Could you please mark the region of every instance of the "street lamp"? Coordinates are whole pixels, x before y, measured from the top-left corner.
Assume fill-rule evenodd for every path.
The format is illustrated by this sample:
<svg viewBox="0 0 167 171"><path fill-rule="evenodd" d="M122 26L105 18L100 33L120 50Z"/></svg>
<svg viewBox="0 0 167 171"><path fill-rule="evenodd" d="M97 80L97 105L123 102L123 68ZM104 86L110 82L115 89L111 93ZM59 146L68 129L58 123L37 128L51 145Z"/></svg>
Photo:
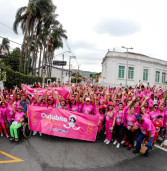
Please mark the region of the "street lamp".
<svg viewBox="0 0 167 171"><path fill-rule="evenodd" d="M71 63L71 59L76 59L76 56L70 56L69 59L69 72L68 83L70 83L70 71Z"/></svg>
<svg viewBox="0 0 167 171"><path fill-rule="evenodd" d="M127 50L127 58L126 69L127 67L126 72L126 79L125 86L127 89L127 85L128 75L128 50L130 49L134 49L132 47L130 48L122 46L120 47L123 48Z"/></svg>

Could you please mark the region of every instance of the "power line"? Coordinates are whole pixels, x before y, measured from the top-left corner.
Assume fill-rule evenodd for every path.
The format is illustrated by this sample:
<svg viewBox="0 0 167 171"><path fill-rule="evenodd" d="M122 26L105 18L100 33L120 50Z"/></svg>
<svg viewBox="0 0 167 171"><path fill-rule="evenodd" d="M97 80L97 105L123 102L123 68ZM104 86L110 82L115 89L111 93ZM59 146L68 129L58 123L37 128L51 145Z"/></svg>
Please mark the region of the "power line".
<svg viewBox="0 0 167 171"><path fill-rule="evenodd" d="M19 45L23 45L12 40L8 39L9 41ZM1 36L0 36L0 38L6 38Z"/></svg>

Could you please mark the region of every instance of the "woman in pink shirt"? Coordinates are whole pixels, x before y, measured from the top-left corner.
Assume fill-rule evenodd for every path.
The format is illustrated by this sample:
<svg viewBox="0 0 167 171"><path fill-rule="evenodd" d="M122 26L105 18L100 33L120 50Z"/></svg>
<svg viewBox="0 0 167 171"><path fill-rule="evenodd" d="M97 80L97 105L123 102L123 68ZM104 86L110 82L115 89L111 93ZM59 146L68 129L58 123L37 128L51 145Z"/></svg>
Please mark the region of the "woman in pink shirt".
<svg viewBox="0 0 167 171"><path fill-rule="evenodd" d="M95 103L94 107L95 105L94 109L95 115L99 114L100 102L99 98L97 96L95 99Z"/></svg>
<svg viewBox="0 0 167 171"><path fill-rule="evenodd" d="M23 110L22 106L19 106L16 112L15 111L15 116L14 121L10 127L10 132L11 138L10 139L12 142L15 138L16 143L18 140L18 133L17 132L18 128L22 126L21 122L25 119L23 118L25 114L23 114L25 113L21 111Z"/></svg>
<svg viewBox="0 0 167 171"><path fill-rule="evenodd" d="M102 105L99 109L99 115L98 113L99 117L98 130L97 135L97 139L99 137L100 133L101 129L102 130L104 119L104 115L105 111L103 106Z"/></svg>
<svg viewBox="0 0 167 171"><path fill-rule="evenodd" d="M141 112L139 113L141 113L143 118L145 118L150 119L150 115L146 113L146 110L144 106L142 107L141 108Z"/></svg>
<svg viewBox="0 0 167 171"><path fill-rule="evenodd" d="M9 103L6 103L6 112L7 120L10 126L12 123L12 121L14 117L15 113L14 110L15 112L14 106L15 106L13 98L10 97L9 99Z"/></svg>
<svg viewBox="0 0 167 171"><path fill-rule="evenodd" d="M112 136L112 132L110 131L113 131L114 126L112 125L115 125L114 114L113 116L114 110L114 106L113 102L109 102L108 105L105 115L106 120L105 124L106 134L106 139L104 141L105 144L109 144L111 140Z"/></svg>
<svg viewBox="0 0 167 171"><path fill-rule="evenodd" d="M153 124L157 119L159 114L158 106L159 105L155 104L152 112L149 113L150 117L150 118Z"/></svg>
<svg viewBox="0 0 167 171"><path fill-rule="evenodd" d="M5 103L3 102L1 103L0 114L0 132L2 137L3 135L3 133L1 127L2 127L5 134L7 138L9 137L5 126L6 118L6 110Z"/></svg>
<svg viewBox="0 0 167 171"><path fill-rule="evenodd" d="M86 102L83 101L82 113L87 114L93 114L93 106L92 105L89 97L87 97L86 100Z"/></svg>
<svg viewBox="0 0 167 171"><path fill-rule="evenodd" d="M125 114L125 118L126 134L126 141L124 145L126 147L128 146L127 150L128 149L129 151L132 147L133 142L134 138L134 134L135 133L131 132L131 129L136 121L135 113L135 109L134 106L131 106L130 108L130 112L128 112Z"/></svg>
<svg viewBox="0 0 167 171"><path fill-rule="evenodd" d="M70 98L70 111L77 112L79 112L79 109L78 104L74 97Z"/></svg>

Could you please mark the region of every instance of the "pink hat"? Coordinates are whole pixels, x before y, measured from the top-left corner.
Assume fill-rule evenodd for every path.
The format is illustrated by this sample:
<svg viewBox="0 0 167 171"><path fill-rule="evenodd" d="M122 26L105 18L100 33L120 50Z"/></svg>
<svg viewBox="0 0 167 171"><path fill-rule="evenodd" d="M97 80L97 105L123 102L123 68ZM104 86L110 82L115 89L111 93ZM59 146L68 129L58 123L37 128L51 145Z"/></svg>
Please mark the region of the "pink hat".
<svg viewBox="0 0 167 171"><path fill-rule="evenodd" d="M71 100L69 101L75 100L75 98L73 97L69 99Z"/></svg>
<svg viewBox="0 0 167 171"><path fill-rule="evenodd" d="M114 103L113 102L109 102L108 105L109 106L114 106Z"/></svg>
<svg viewBox="0 0 167 171"><path fill-rule="evenodd" d="M99 100L98 96L96 99L97 100Z"/></svg>
<svg viewBox="0 0 167 171"><path fill-rule="evenodd" d="M8 98L13 101L15 100L11 97Z"/></svg>
<svg viewBox="0 0 167 171"><path fill-rule="evenodd" d="M23 107L22 106L18 106L17 111L19 109L23 110Z"/></svg>
<svg viewBox="0 0 167 171"><path fill-rule="evenodd" d="M99 110L105 108L104 106L100 106L99 109Z"/></svg>
<svg viewBox="0 0 167 171"><path fill-rule="evenodd" d="M49 100L53 101L53 98L49 97L51 98L46 99Z"/></svg>
<svg viewBox="0 0 167 171"><path fill-rule="evenodd" d="M60 101L63 102L61 101L65 101L65 99L63 97Z"/></svg>
<svg viewBox="0 0 167 171"><path fill-rule="evenodd" d="M149 108L153 108L153 104L149 104Z"/></svg>
<svg viewBox="0 0 167 171"><path fill-rule="evenodd" d="M34 96L31 98L37 100L37 98L38 97Z"/></svg>
<svg viewBox="0 0 167 171"><path fill-rule="evenodd" d="M158 98L159 98L159 95L154 96Z"/></svg>

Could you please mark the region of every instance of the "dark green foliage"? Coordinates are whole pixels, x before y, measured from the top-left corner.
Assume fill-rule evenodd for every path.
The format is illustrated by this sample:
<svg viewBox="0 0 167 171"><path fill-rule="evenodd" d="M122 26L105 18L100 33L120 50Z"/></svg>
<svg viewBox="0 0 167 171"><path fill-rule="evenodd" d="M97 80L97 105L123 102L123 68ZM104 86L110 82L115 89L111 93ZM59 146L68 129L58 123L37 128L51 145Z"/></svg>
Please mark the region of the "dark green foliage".
<svg viewBox="0 0 167 171"><path fill-rule="evenodd" d="M6 82L3 84L5 84L5 88L6 87L9 89L13 88L13 86L18 85L16 86L20 87L22 83L23 84L31 85L36 82L38 82L42 83L42 77L35 76L25 75L19 72L13 71L11 68L7 67L6 68L4 67L2 68L3 72L6 72ZM53 81L56 81L56 77L50 77L48 78L48 76L45 80L46 83L47 79L50 79Z"/></svg>

